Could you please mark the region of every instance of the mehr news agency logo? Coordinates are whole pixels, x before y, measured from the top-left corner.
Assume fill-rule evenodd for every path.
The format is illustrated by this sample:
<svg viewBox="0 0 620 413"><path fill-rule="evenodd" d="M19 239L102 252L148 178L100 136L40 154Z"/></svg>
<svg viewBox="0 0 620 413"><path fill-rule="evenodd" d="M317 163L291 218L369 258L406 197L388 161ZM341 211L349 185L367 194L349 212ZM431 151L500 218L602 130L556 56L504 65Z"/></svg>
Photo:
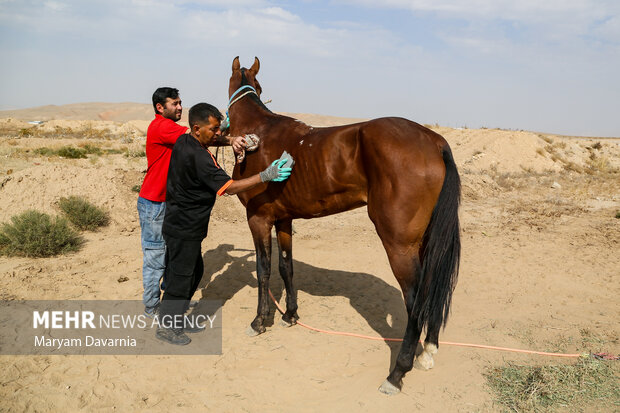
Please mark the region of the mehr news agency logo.
<svg viewBox="0 0 620 413"><path fill-rule="evenodd" d="M160 317L156 314L152 319L143 314L134 315L126 314L99 314L98 318L93 311L41 311L33 310L33 326L35 330L40 328L58 330L101 330L142 329L159 327L170 328L178 328L199 327L212 328L217 315L177 315L173 316L167 315ZM63 347L136 347L138 342L128 334L126 338L104 338L87 335L83 337L67 338L54 338L43 335L34 335L34 347L53 347L59 349Z"/></svg>

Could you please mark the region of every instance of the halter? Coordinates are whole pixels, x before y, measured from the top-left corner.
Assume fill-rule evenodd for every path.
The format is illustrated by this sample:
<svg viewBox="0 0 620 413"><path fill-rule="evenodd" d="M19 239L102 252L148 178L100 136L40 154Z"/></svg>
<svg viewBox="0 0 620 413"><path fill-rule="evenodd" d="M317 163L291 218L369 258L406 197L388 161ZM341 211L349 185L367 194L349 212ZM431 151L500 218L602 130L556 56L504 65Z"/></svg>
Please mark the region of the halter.
<svg viewBox="0 0 620 413"><path fill-rule="evenodd" d="M249 85L243 85L234 92L231 96L227 107L226 116L225 122L221 126L219 130L224 131L228 129L230 125L229 114L229 110L232 105L241 99L245 96L252 93L258 96L257 92L256 92L255 88ZM239 96L235 98L235 96L245 89L250 89L243 93Z"/></svg>

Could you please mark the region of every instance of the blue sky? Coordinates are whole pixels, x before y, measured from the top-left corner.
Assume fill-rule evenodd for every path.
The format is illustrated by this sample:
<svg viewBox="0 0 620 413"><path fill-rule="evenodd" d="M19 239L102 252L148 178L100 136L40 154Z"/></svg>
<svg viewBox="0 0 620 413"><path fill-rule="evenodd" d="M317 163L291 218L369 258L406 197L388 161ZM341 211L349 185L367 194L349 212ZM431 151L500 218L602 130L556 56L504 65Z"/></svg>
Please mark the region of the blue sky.
<svg viewBox="0 0 620 413"><path fill-rule="evenodd" d="M193 1L129 0L0 0L0 87L0 109L84 102L148 102L154 89L165 84L179 88L186 107L204 100L224 108L232 59L239 54L243 66L250 66L257 55L261 61L260 79L265 100L272 99L271 110L355 117L403 116L418 122L456 127L521 129L575 135L620 137L620 0L397 0L309 0L294 2L262 0Z"/></svg>

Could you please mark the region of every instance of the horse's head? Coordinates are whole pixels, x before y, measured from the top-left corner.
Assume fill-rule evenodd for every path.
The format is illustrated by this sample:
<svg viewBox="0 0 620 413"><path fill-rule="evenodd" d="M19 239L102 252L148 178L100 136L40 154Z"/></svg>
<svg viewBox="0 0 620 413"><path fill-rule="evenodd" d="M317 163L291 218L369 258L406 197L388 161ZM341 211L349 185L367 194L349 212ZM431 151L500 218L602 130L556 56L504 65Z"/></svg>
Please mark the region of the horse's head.
<svg viewBox="0 0 620 413"><path fill-rule="evenodd" d="M259 73L260 64L259 60L256 56L254 62L250 69L242 68L240 66L239 58L238 56L233 60L232 67L232 74L229 83L229 97L233 95L240 87L248 85L254 88L259 98L263 90L255 76Z"/></svg>

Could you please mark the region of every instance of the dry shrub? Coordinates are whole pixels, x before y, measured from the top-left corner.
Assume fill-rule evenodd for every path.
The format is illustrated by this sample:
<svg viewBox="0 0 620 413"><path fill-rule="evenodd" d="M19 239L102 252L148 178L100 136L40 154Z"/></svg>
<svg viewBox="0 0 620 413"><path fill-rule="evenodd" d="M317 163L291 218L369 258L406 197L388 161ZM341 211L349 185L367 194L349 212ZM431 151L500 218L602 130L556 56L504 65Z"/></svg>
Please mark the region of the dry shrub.
<svg viewBox="0 0 620 413"><path fill-rule="evenodd" d="M73 159L82 159L87 158L87 154L101 155L105 153L100 147L86 143L87 144L82 143L77 147L68 146L64 146L58 149L51 149L46 147L36 148L33 152L38 155L47 156L59 156L64 158ZM106 153L110 153L107 150Z"/></svg>
<svg viewBox="0 0 620 413"><path fill-rule="evenodd" d="M70 252L77 251L84 242L76 231L70 227L67 220L61 217L54 217L34 210L30 210L12 217L10 223L5 223L0 226L0 253L9 256L44 257L53 256Z"/></svg>
<svg viewBox="0 0 620 413"><path fill-rule="evenodd" d="M103 154L103 150L99 147L88 143L80 143L78 146L84 150L86 154L90 154L99 155Z"/></svg>
<svg viewBox="0 0 620 413"><path fill-rule="evenodd" d="M618 171L612 165L609 159L605 156L596 156L596 154L592 153L586 162L587 168L588 173L614 173Z"/></svg>
<svg viewBox="0 0 620 413"><path fill-rule="evenodd" d="M58 156L70 159L79 159L86 158L86 151L83 149L68 146L64 146L59 149L55 152Z"/></svg>
<svg viewBox="0 0 620 413"><path fill-rule="evenodd" d="M554 140L550 137L543 135L540 134L537 136L549 144L553 144Z"/></svg>
<svg viewBox="0 0 620 413"><path fill-rule="evenodd" d="M581 205L562 198L548 198L544 200L529 200L526 202L515 202L510 206L503 209L503 214L502 227L515 229L523 225L541 230L557 221L557 219L563 216L577 216L587 211Z"/></svg>
<svg viewBox="0 0 620 413"><path fill-rule="evenodd" d="M523 186L517 181L516 177L509 173L503 173L497 175L493 177L498 186L505 190L515 190Z"/></svg>
<svg viewBox="0 0 620 413"><path fill-rule="evenodd" d="M562 198L547 198L545 201L531 206L530 211L536 215L548 217L560 217L564 215L576 215L587 211L586 209L574 203Z"/></svg>
<svg viewBox="0 0 620 413"><path fill-rule="evenodd" d="M563 166L564 170L568 171L572 171L578 173L582 173L584 172L584 168L577 164L571 161L564 161L564 165Z"/></svg>
<svg viewBox="0 0 620 413"><path fill-rule="evenodd" d="M129 150L129 149L125 152L125 156L131 158L146 157L146 152L143 150Z"/></svg>
<svg viewBox="0 0 620 413"><path fill-rule="evenodd" d="M35 148L33 152L38 155L45 156L51 156L56 155L56 151L52 149L46 147L43 147L39 148Z"/></svg>
<svg viewBox="0 0 620 413"><path fill-rule="evenodd" d="M33 135L33 128L23 128L19 130L18 135L20 137L29 137Z"/></svg>
<svg viewBox="0 0 620 413"><path fill-rule="evenodd" d="M110 220L108 213L99 207L92 204L83 197L73 196L66 198L62 197L59 201L59 207L67 217L71 223L81 230L85 230L94 231L99 227L108 225Z"/></svg>
<svg viewBox="0 0 620 413"><path fill-rule="evenodd" d="M48 129L37 126L23 128L17 131L13 131L7 130L2 132L8 133L8 132L16 134L19 137L28 137L52 139L57 138L82 139L88 139L109 140L116 135L108 128L99 129L95 128L91 125L87 125L78 129L74 129L70 127L55 126L53 130Z"/></svg>

